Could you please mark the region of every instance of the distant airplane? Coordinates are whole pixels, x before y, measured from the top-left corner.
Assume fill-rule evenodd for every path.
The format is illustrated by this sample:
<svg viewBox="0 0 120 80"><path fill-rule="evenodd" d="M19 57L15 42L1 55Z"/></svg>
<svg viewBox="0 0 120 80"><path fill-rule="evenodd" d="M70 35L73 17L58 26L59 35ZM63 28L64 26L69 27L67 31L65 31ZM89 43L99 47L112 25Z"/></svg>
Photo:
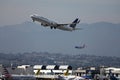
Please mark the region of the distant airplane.
<svg viewBox="0 0 120 80"><path fill-rule="evenodd" d="M31 17L33 21L33 22L37 21L41 23L42 26L46 27L50 27L51 29L55 28L54 29L58 28L57 29L68 31L79 30L81 28L75 28L76 26L80 21L77 17L72 23L64 24L59 24L50 20L49 20L46 18L36 15L31 15Z"/></svg>
<svg viewBox="0 0 120 80"><path fill-rule="evenodd" d="M12 75L10 74L9 73L7 69L5 69L7 68L3 66L3 70L4 78L7 80L12 80Z"/></svg>
<svg viewBox="0 0 120 80"><path fill-rule="evenodd" d="M86 45L84 43L83 46L75 46L76 49L82 49L86 47Z"/></svg>
<svg viewBox="0 0 120 80"><path fill-rule="evenodd" d="M3 77L2 75L3 80L36 80L36 78L34 76L30 75L22 75L10 74L6 67L3 67ZM1 80L1 79L0 78L0 80Z"/></svg>

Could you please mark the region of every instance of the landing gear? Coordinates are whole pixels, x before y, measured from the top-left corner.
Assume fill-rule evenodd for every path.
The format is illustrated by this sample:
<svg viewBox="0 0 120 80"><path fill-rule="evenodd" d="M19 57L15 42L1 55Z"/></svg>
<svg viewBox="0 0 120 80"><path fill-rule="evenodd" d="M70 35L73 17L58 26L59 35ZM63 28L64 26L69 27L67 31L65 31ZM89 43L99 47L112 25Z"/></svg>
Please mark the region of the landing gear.
<svg viewBox="0 0 120 80"><path fill-rule="evenodd" d="M53 29L52 25L50 28Z"/></svg>
<svg viewBox="0 0 120 80"><path fill-rule="evenodd" d="M49 28L54 29L52 28L56 29L57 28L52 26Z"/></svg>

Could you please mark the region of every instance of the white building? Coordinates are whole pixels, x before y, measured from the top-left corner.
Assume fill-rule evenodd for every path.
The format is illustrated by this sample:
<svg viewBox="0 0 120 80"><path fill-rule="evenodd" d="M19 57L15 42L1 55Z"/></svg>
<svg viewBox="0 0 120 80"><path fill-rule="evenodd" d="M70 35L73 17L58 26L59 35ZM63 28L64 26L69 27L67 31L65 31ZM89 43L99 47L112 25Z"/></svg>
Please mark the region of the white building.
<svg viewBox="0 0 120 80"><path fill-rule="evenodd" d="M72 67L68 65L59 65L61 66L55 65L49 65L45 66L41 65L36 65L33 67L35 75L39 70L40 72L40 74L63 74L64 73L68 70L69 70L68 73L71 74L72 74Z"/></svg>

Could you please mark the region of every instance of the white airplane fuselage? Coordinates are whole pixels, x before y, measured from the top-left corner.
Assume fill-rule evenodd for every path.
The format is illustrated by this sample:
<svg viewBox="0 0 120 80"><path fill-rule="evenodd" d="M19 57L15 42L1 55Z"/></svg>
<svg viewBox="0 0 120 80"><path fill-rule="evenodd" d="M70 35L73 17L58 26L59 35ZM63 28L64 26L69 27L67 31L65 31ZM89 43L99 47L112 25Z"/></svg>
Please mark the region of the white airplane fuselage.
<svg viewBox="0 0 120 80"><path fill-rule="evenodd" d="M76 30L76 28L74 27L70 27L70 25L74 25L77 26L75 25L79 23L77 20L77 23L63 24L59 24L53 21L49 20L46 18L36 15L31 15L31 17L33 21L33 22L37 21L41 23L42 26L46 27L50 27L52 30L52 28L56 29L56 28L61 30L70 31Z"/></svg>
<svg viewBox="0 0 120 80"><path fill-rule="evenodd" d="M86 47L85 43L83 46L75 46L76 49L82 49Z"/></svg>
<svg viewBox="0 0 120 80"><path fill-rule="evenodd" d="M56 27L59 29L67 31L72 31L75 30L67 25L66 26L64 25L62 26Z"/></svg>

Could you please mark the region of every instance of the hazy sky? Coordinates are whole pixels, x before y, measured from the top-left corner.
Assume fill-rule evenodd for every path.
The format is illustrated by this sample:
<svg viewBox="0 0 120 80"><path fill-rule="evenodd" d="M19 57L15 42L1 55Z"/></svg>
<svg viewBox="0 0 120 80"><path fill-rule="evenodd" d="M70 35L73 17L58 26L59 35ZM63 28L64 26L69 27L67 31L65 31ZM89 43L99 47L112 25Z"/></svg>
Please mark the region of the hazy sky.
<svg viewBox="0 0 120 80"><path fill-rule="evenodd" d="M78 17L80 18L82 23L92 23L102 21L104 21L116 23L120 23L120 0L0 0L0 26L16 24L23 23L21 22L29 21L31 20L29 15L33 14L35 13L48 18L56 21L61 23L64 22L64 23L69 22L75 18Z"/></svg>

